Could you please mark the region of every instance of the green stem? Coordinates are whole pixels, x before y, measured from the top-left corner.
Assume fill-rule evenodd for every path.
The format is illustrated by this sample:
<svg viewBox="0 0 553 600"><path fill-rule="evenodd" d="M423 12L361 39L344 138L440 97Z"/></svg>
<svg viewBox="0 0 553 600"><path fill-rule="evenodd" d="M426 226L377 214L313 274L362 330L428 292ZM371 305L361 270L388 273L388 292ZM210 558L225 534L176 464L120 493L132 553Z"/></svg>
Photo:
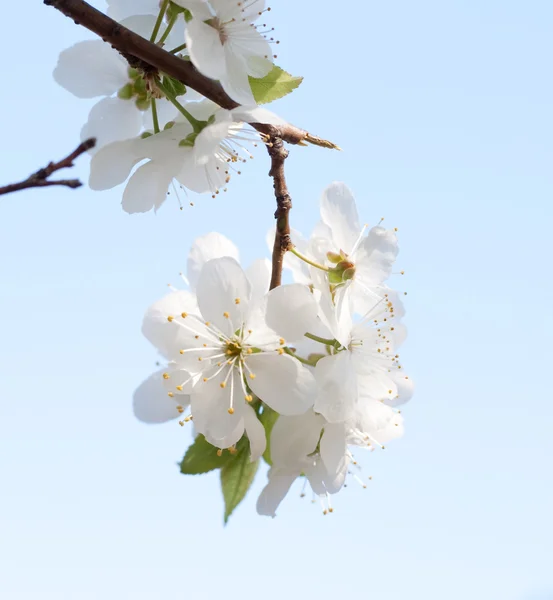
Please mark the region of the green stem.
<svg viewBox="0 0 553 600"><path fill-rule="evenodd" d="M196 119L181 105L173 94L167 90L167 87L165 86L159 80L156 82L159 89L164 93L166 97L189 122L192 126L195 133L201 132L204 127L205 122Z"/></svg>
<svg viewBox="0 0 553 600"><path fill-rule="evenodd" d="M313 364L309 361L297 355L288 348L284 348L284 352L289 355L296 359L301 363L309 366L313 366Z"/></svg>
<svg viewBox="0 0 553 600"><path fill-rule="evenodd" d="M310 333L305 333L304 336L314 341L318 342L327 346L335 346L337 341L334 339L329 339L320 337Z"/></svg>
<svg viewBox="0 0 553 600"><path fill-rule="evenodd" d="M165 31L164 32L162 36L158 41L157 44L160 45L164 43L168 36L176 21L178 17L178 14L175 14L170 20Z"/></svg>
<svg viewBox="0 0 553 600"><path fill-rule="evenodd" d="M158 116L155 98L152 98L152 105L151 103L153 121L154 131L156 134L160 132L160 129Z"/></svg>
<svg viewBox="0 0 553 600"><path fill-rule="evenodd" d="M171 54L175 54L181 51L182 50L186 49L187 46L186 43L184 43L169 51L167 51Z"/></svg>
<svg viewBox="0 0 553 600"><path fill-rule="evenodd" d="M155 39L157 36L166 11L170 0L164 0L157 18L150 38L150 42L155 43Z"/></svg>
<svg viewBox="0 0 553 600"><path fill-rule="evenodd" d="M327 267L310 259L298 251L296 247L293 247L288 250L290 252L306 263L314 267L324 271L329 272L330 268Z"/></svg>

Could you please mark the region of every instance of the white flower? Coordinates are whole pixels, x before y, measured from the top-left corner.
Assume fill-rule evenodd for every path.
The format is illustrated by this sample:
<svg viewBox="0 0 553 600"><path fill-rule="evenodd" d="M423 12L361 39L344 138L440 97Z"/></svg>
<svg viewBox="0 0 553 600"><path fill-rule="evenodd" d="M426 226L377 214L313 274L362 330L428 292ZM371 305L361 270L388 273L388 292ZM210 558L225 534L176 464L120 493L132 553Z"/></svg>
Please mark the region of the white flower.
<svg viewBox="0 0 553 600"><path fill-rule="evenodd" d="M364 411L357 414L351 421L342 423L328 423L322 416L311 411L299 416L279 417L273 428L271 436L271 457L273 465L268 474L269 481L261 493L257 503L257 512L262 515L275 517L277 508L286 495L296 478L306 476L314 494L326 499L327 505L332 512L329 495L337 493L342 487L348 474L348 469L353 458L348 446L352 445L371 450L403 434L403 423L401 415L391 408L380 403L369 403L364 405Z"/></svg>
<svg viewBox="0 0 553 600"><path fill-rule="evenodd" d="M202 128L199 133L195 133L189 122L182 118L160 133L151 134L109 144L100 149L92 159L89 183L91 189L99 191L109 189L124 182L135 165L146 158L150 160L138 168L131 177L124 191L122 204L125 211L130 213L147 212L153 208L157 210L164 201L173 180L177 180L177 184L197 193L210 192L214 197L221 189L225 192L236 162L245 162L243 141L259 140L259 134L252 132L248 137L244 129L244 119L252 120L261 119L267 122L282 123L281 119L264 109L240 107L230 111L219 108L209 101L188 103L184 105ZM177 188L173 186L174 191L178 193Z"/></svg>
<svg viewBox="0 0 553 600"><path fill-rule="evenodd" d="M185 38L192 63L205 76L220 81L227 94L237 102L246 105L255 104L249 81L248 76L260 78L268 74L272 67L273 55L269 41L258 30L255 22L265 10L265 0L254 0L246 2L223 0L211 0L207 2L184 0L175 0L175 3L191 10L193 18L187 25Z"/></svg>
<svg viewBox="0 0 553 600"><path fill-rule="evenodd" d="M296 231L292 235L292 240L300 252L332 270L327 274L313 267L309 268L294 256L288 256L286 266L291 267L295 281L305 282L307 277L311 276L312 282L319 289L326 288L330 285L336 286L338 296L333 303L343 303L343 308L348 310L350 300L346 302L340 298L341 294L349 296L355 313L364 315L373 307L375 300L387 293L394 296L397 313L402 310L401 303L394 293L385 286L398 253L397 237L394 231L375 225L365 237L366 225L361 227L354 198L348 187L341 182L334 182L324 190L320 203L321 220L317 225L308 244Z"/></svg>
<svg viewBox="0 0 553 600"><path fill-rule="evenodd" d="M412 382L405 373L399 359L398 348L405 337L405 328L393 318L393 305L385 295L381 301L377 302L367 316L371 321L371 326L364 322L354 324L350 317L348 329L345 318L339 325L339 342L336 347L330 348L331 354L320 359L317 363L315 373L319 389L314 409L332 423L343 422L352 418L357 411L362 410L361 404L367 398L393 406L401 404L409 400L412 394Z"/></svg>
<svg viewBox="0 0 553 600"><path fill-rule="evenodd" d="M108 7L107 12L108 16L115 20L120 21L128 17L136 15L158 15L162 1L158 0L107 0Z"/></svg>
<svg viewBox="0 0 553 600"><path fill-rule="evenodd" d="M101 40L89 40L77 43L61 52L53 76L57 83L79 98L91 98L104 97L91 108L87 123L81 129L81 139L97 137L96 149L114 141L127 139L136 136L144 125L149 129L152 121L151 103L147 94L147 84L138 71L130 68L126 60L108 44ZM155 17L147 14L124 19L121 23L147 39L155 24ZM176 108L164 98L155 100L159 118L162 123L172 120L176 115ZM184 34L184 20L180 19L173 27L166 44L178 44L177 40Z"/></svg>
<svg viewBox="0 0 553 600"><path fill-rule="evenodd" d="M242 437L245 428L249 437L252 424L248 423L253 393L280 414L294 415L304 413L313 403L316 387L312 373L284 351L286 340L280 337L283 333L298 338L303 336L307 313L316 316L316 304L308 288L297 284L275 289L259 302L252 298L252 286L239 264L229 256L205 262L196 286L197 300L181 292L170 294L151 308L145 316L143 331L165 356L172 358L171 371L166 372L170 393L190 394L192 413L196 430L204 435L209 442L221 448L231 447ZM269 328L266 319L278 332Z"/></svg>

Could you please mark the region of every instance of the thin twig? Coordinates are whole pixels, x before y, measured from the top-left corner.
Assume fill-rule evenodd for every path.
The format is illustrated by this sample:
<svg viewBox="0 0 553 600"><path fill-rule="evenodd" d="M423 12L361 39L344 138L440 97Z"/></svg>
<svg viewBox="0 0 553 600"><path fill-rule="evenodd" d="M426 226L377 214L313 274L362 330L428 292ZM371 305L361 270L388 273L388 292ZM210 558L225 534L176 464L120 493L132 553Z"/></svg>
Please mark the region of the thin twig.
<svg viewBox="0 0 553 600"><path fill-rule="evenodd" d="M73 166L73 161L88 150L95 146L96 142L96 138L90 138L79 145L76 149L63 159L58 162L51 162L45 167L32 174L26 179L20 182L0 187L0 195L6 194L25 189L31 188L53 186L64 186L74 189L83 185L78 179L48 180L53 173L65 168L69 168Z"/></svg>
<svg viewBox="0 0 553 600"><path fill-rule="evenodd" d="M83 0L44 0L44 4L54 7L76 23L95 33L121 53L133 67L149 72L153 69L171 76L226 109L231 110L239 105L224 92L219 83L204 76L196 70L192 63L168 52L121 25ZM277 126L257 123L250 124L260 132L271 137L278 137L291 144L305 144L306 142L326 148L339 149L336 145L320 138L292 125Z"/></svg>
<svg viewBox="0 0 553 600"><path fill-rule="evenodd" d="M272 256L272 272L271 276L270 289L280 286L281 282L284 256L292 245L290 234L289 215L292 204L286 183L284 165L289 153L281 139L277 137L271 137L268 143L267 147L271 160L271 167L269 174L273 179L274 192L277 203L277 209L274 215L276 220L275 237Z"/></svg>

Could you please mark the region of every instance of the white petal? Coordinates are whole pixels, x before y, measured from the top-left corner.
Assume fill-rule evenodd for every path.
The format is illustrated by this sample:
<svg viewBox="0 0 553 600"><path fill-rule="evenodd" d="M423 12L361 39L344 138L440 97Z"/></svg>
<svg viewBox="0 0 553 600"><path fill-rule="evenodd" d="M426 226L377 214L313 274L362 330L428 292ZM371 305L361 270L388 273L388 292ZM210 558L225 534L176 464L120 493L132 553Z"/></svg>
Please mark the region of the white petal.
<svg viewBox="0 0 553 600"><path fill-rule="evenodd" d="M195 387L191 395L191 409L197 431L205 435L212 444L214 440L219 440L215 445L222 447L228 447L237 443L244 433L244 414L247 407L237 369L230 367L224 370L216 376L212 376L219 368L215 365L203 373L201 378ZM223 439L225 446L220 445ZM225 387L221 387L221 383L225 383ZM235 412L229 413L230 408ZM229 370L233 371L229 376ZM204 377L209 381L204 381Z"/></svg>
<svg viewBox="0 0 553 600"><path fill-rule="evenodd" d="M266 440L265 429L259 420L255 411L250 405L245 405L243 414L245 429L247 435L250 443L250 447L251 463L257 460L264 454L266 447Z"/></svg>
<svg viewBox="0 0 553 600"><path fill-rule="evenodd" d="M174 175L174 171L170 165L162 165L156 161L150 161L137 169L128 182L123 195L122 206L124 211L131 214L147 212L153 208L157 209L165 201L169 187Z"/></svg>
<svg viewBox="0 0 553 600"><path fill-rule="evenodd" d="M279 416L272 430L270 443L272 463L278 467L293 467L301 464L308 455L314 452L318 444L325 421L322 417L310 410L302 415L296 416Z"/></svg>
<svg viewBox="0 0 553 600"><path fill-rule="evenodd" d="M91 189L99 191L109 189L124 182L128 177L135 164L141 160L136 155L134 151L136 140L126 140L109 144L103 147L92 156L90 167L89 186Z"/></svg>
<svg viewBox="0 0 553 600"><path fill-rule="evenodd" d="M317 325L318 305L311 291L307 286L300 284L291 284L278 287L270 291L267 298L266 319L268 325L288 342L302 339L305 333L313 331Z"/></svg>
<svg viewBox="0 0 553 600"><path fill-rule="evenodd" d="M248 355L246 359L246 363L251 372L256 376L252 379L248 377L248 382L253 392L274 410L283 415L298 415L307 411L313 404L316 392L316 384L312 373L297 360L286 354L280 355L276 352L263 352L258 354Z"/></svg>
<svg viewBox="0 0 553 600"><path fill-rule="evenodd" d="M343 472L346 459L347 449L345 427L344 423L338 423L332 424L330 423L325 425L324 432L320 441L320 450L321 458L328 473L333 476L339 473Z"/></svg>
<svg viewBox="0 0 553 600"><path fill-rule="evenodd" d="M142 333L166 358L172 359L179 355L180 349L192 346L191 341L196 333L180 326L173 321L169 322L168 317L174 318L184 312L193 315L198 312L195 296L187 291L181 290L168 294L148 308L144 317L142 327Z"/></svg>
<svg viewBox="0 0 553 600"><path fill-rule="evenodd" d="M351 417L356 406L358 393L357 388L357 375L354 369L349 351L344 351L335 355L326 357L318 361L315 373L318 385L318 393L313 410L323 415L329 422L342 422Z"/></svg>
<svg viewBox="0 0 553 600"><path fill-rule="evenodd" d="M326 274L318 269L311 268L311 276L315 289L319 294L319 316L323 324L331 331L334 338L338 340L342 345L347 346L351 340L352 320L352 306L350 290L351 282L337 288L333 294L331 293Z"/></svg>
<svg viewBox="0 0 553 600"><path fill-rule="evenodd" d="M330 227L335 245L334 251L342 250L347 253L351 251L361 231L354 197L350 189L344 184L340 182L333 182L324 191L320 203L321 217L324 223Z"/></svg>
<svg viewBox="0 0 553 600"><path fill-rule="evenodd" d="M288 125L288 122L278 116L274 113L264 108L256 106L252 107L240 106L233 109L230 112L234 121L252 123L261 123L279 126Z"/></svg>
<svg viewBox="0 0 553 600"><path fill-rule="evenodd" d="M239 261L239 253L238 249L233 242L223 235L216 232L212 232L195 239L190 250L187 263L187 276L191 289L195 289L201 270L205 264L210 260L227 256Z"/></svg>
<svg viewBox="0 0 553 600"><path fill-rule="evenodd" d="M134 393L133 398L133 408L135 416L141 421L148 423L160 423L175 419L180 416L177 410L178 404L185 406L189 404L189 396L180 396L176 398L169 397L167 391L164 386L162 375L166 369L162 369L153 374L140 385Z"/></svg>
<svg viewBox="0 0 553 600"><path fill-rule="evenodd" d="M213 15L206 0L173 0L174 3L184 8L190 10L194 18L203 21L210 19Z"/></svg>
<svg viewBox="0 0 553 600"><path fill-rule="evenodd" d="M271 262L267 259L258 259L251 264L246 270L247 277L251 285L252 295L252 303L259 302L266 294L269 288L271 275Z"/></svg>
<svg viewBox="0 0 553 600"><path fill-rule="evenodd" d="M274 468L269 471L269 481L261 493L257 501L256 508L259 515L275 517L278 507L288 492L292 484L299 475L299 473L290 474Z"/></svg>
<svg viewBox="0 0 553 600"><path fill-rule="evenodd" d="M197 284L197 291L198 305L205 320L214 323L225 335L232 335L244 322L244 316L247 312L251 293L250 285L244 272L236 260L229 257L224 257L209 261L204 266L200 274Z"/></svg>
<svg viewBox="0 0 553 600"><path fill-rule="evenodd" d="M224 51L226 69L221 75L219 79L222 86L226 93L234 100L240 104L251 106L256 104L251 88L244 59L231 52L225 44Z"/></svg>
<svg viewBox="0 0 553 600"><path fill-rule="evenodd" d="M81 131L81 139L84 140L94 136L97 140L95 148L100 149L104 146L113 142L134 138L140 132L142 121L142 114L131 100L123 100L116 97L103 99L93 106L89 114L88 119Z"/></svg>
<svg viewBox="0 0 553 600"><path fill-rule="evenodd" d="M91 98L99 96L111 96L126 84L129 80L127 63L117 51L101 40L88 40L80 42L61 52L53 76L57 83L79 98Z"/></svg>
<svg viewBox="0 0 553 600"><path fill-rule="evenodd" d="M190 58L194 66L204 75L213 79L219 79L225 75L225 60L223 47L216 29L206 24L198 18L193 18L187 25L185 33L185 39Z"/></svg>
<svg viewBox="0 0 553 600"><path fill-rule="evenodd" d="M171 393L175 395L175 399L178 401L178 396L187 395L193 390L193 377L187 370L176 368L178 369L168 368L165 372L162 381L167 393Z"/></svg>

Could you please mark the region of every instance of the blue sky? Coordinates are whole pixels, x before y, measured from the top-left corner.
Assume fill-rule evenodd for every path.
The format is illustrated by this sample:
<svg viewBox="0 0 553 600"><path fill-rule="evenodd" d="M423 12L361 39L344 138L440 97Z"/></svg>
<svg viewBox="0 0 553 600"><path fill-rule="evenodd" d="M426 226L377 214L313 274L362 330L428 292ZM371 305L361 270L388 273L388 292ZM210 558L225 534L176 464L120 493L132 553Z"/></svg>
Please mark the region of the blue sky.
<svg viewBox="0 0 553 600"><path fill-rule="evenodd" d="M313 148L292 148L287 168L294 204L292 224L307 234L316 220L319 194L331 180L344 180L356 193L362 220L398 226L401 246L399 265L407 274L393 283L408 292L406 319L410 335L403 354L405 367L417 384L416 395L405 409L406 435L381 452L363 457L364 475L374 477L366 491L351 485L334 499L335 512L326 518L294 489L273 521L255 516L255 499L265 480L263 472L225 529L217 475L185 478L176 467L191 437L174 423L151 428L135 421L131 409L132 390L154 369L157 355L139 333L143 312L184 269L193 237L217 229L239 244L244 264L266 253L264 234L272 223L273 203L267 158L261 151L224 196L199 198L182 212L170 201L158 213L129 217L120 208L121 189L98 193L51 188L5 196L0 201L0 468L0 592L10 599L229 598L274 600L306 593L324 599L351 595L389 600L546 600L553 599L551 498L553 494L550 373L553 291L551 282L553 162L553 86L551 75L553 5L545 0L462 0L334 3L306 1L275 3L267 19L277 29L279 64L306 79L299 90L273 107L285 118L344 147L342 154ZM56 86L50 76L60 50L89 35L52 9L36 3L21 22L21 6L8 2L3 8L5 66L2 105L2 183L15 180L75 147L89 106ZM72 173L87 179L87 158Z"/></svg>

